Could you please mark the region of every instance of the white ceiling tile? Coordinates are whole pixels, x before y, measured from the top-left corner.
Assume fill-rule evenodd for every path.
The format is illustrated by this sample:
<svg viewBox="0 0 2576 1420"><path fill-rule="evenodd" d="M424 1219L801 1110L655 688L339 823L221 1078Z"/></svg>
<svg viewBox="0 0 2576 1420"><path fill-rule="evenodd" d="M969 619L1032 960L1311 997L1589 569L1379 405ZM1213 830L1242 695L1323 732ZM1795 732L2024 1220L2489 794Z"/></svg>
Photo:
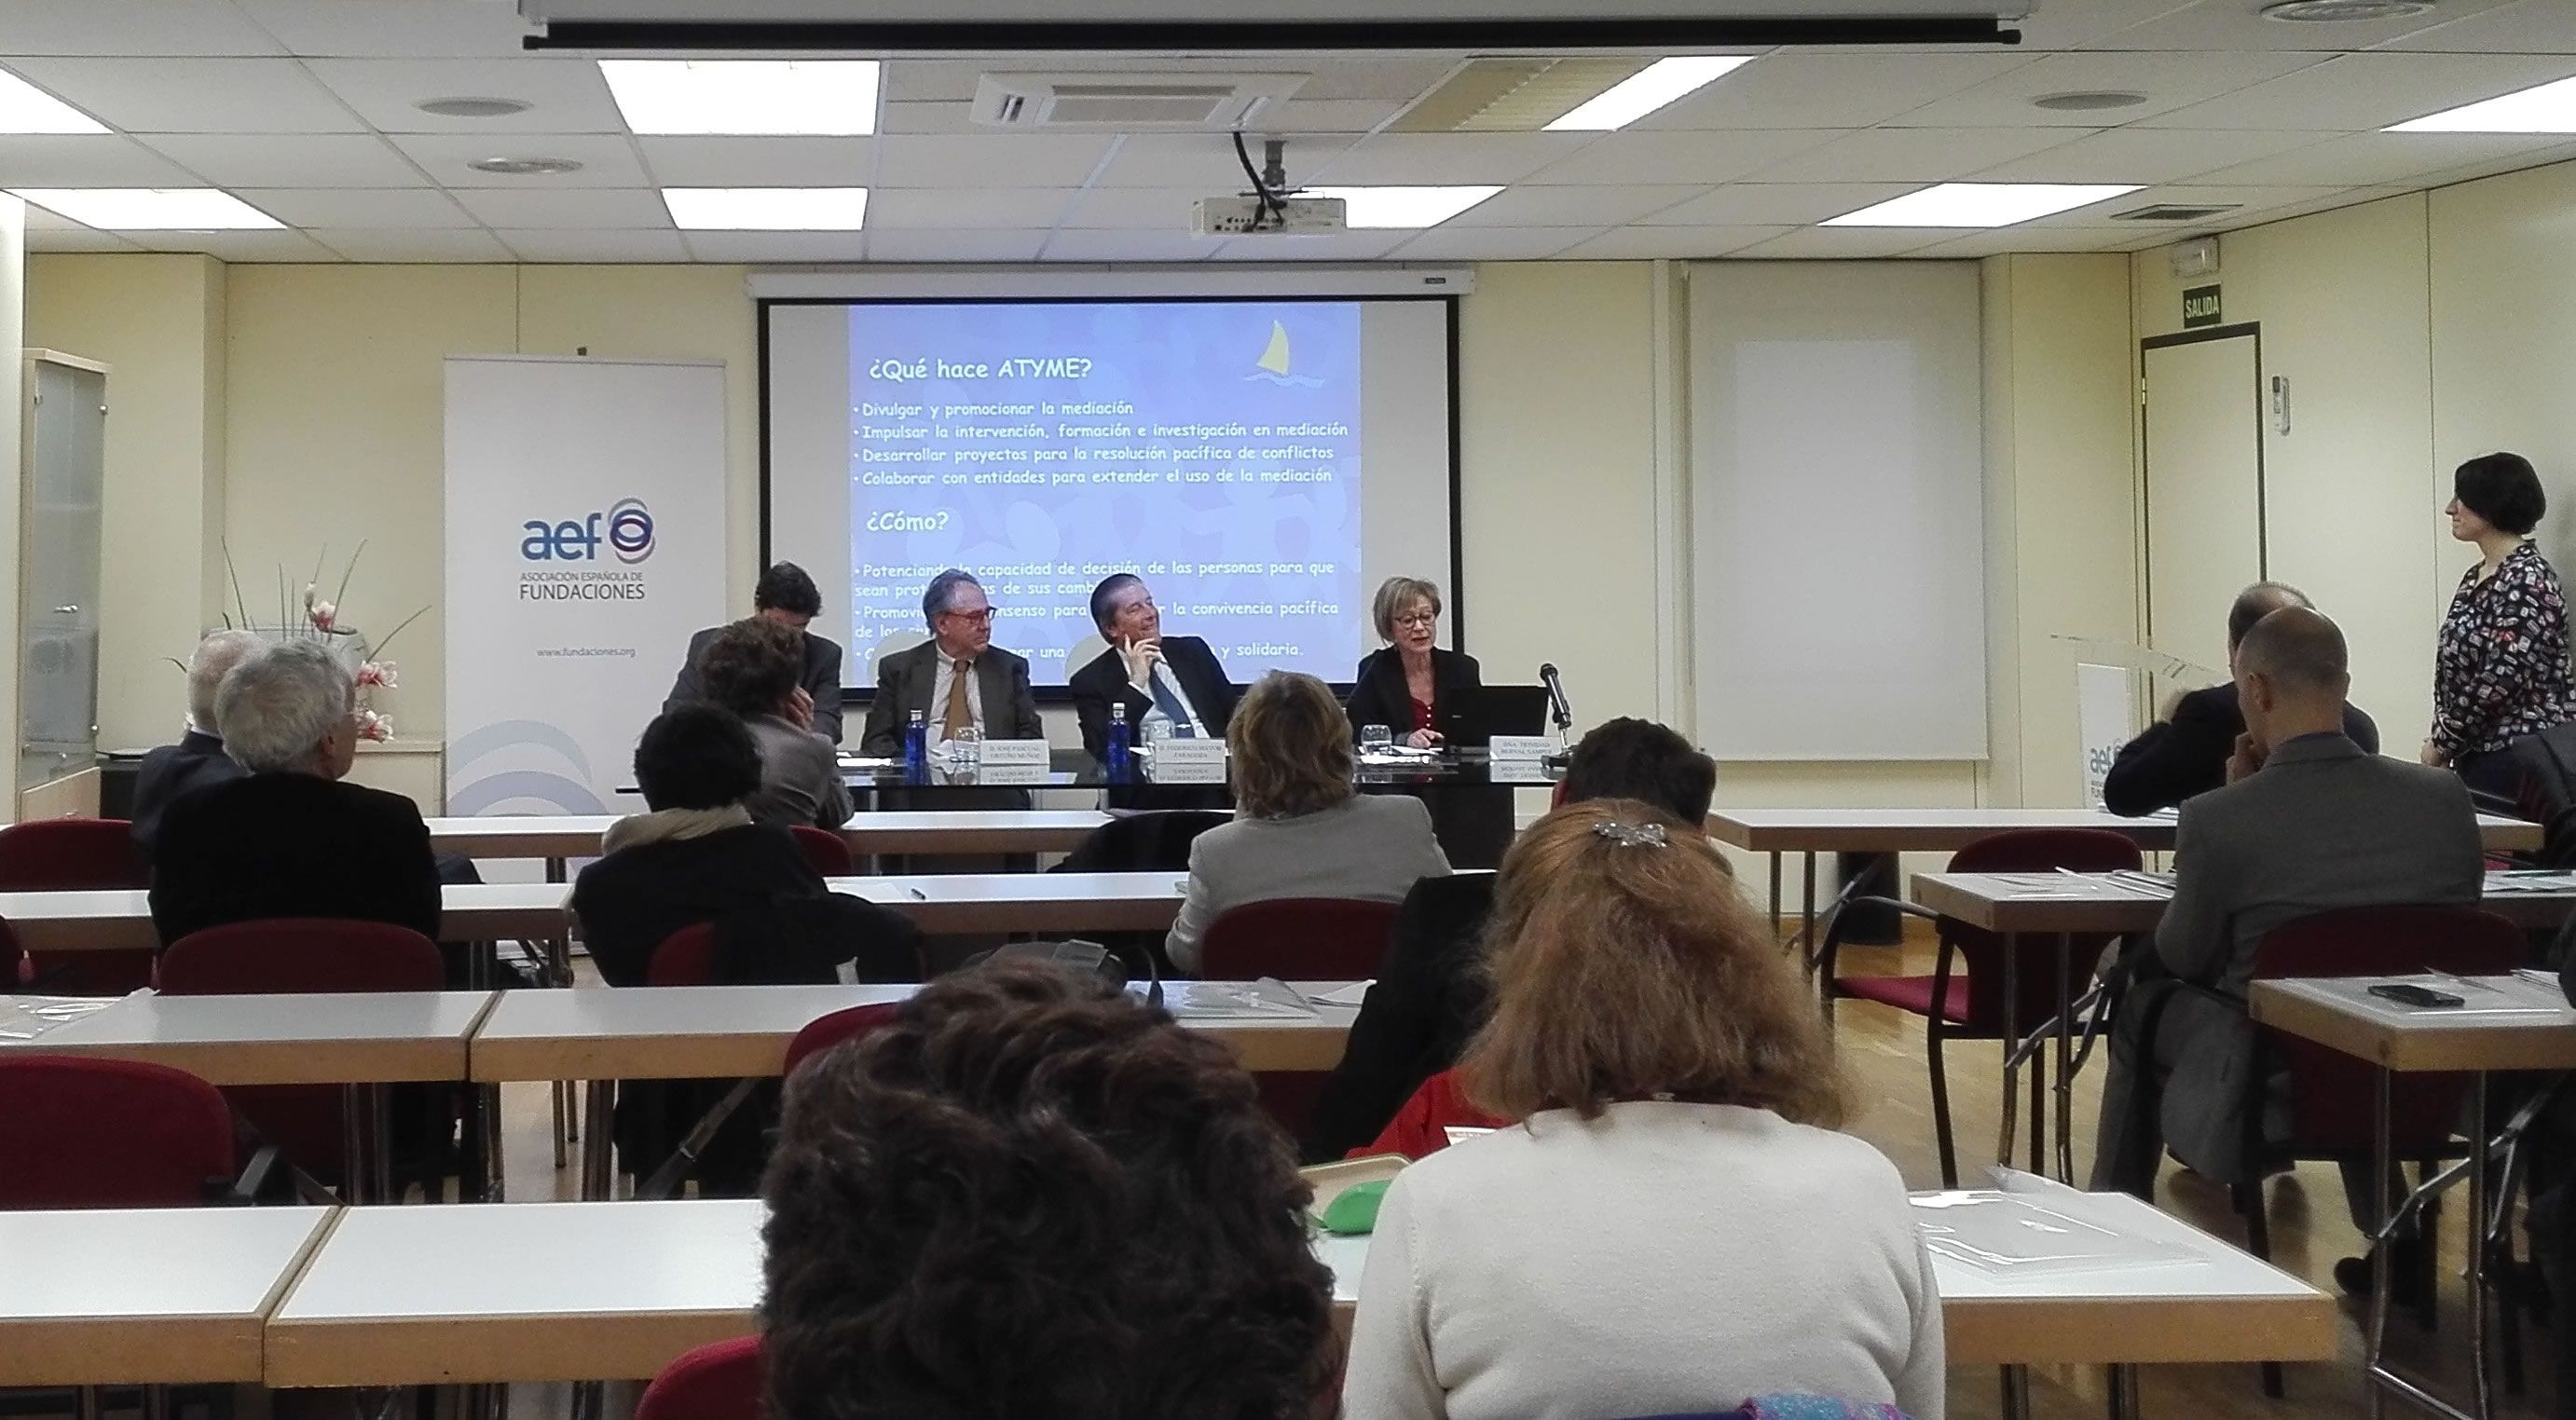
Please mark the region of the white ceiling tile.
<svg viewBox="0 0 2576 1420"><path fill-rule="evenodd" d="M371 59L313 60L308 66L313 75L373 127L386 133L624 133L626 127L596 63L587 60L555 57L522 57L503 60ZM512 98L532 105L524 112L492 118L445 118L419 110L419 102L444 97Z"/></svg>
<svg viewBox="0 0 2576 1420"><path fill-rule="evenodd" d="M1219 244L1212 260L1296 263L1312 261L1365 261L1381 259L1412 234L1406 230L1369 230L1296 238L1231 238Z"/></svg>
<svg viewBox="0 0 2576 1420"><path fill-rule="evenodd" d="M33 58L12 61L11 68L113 127L131 133L358 133L366 127L292 59Z"/></svg>
<svg viewBox="0 0 2576 1420"><path fill-rule="evenodd" d="M0 21L0 46L10 55L177 56L256 56L281 54L279 43L226 0L10 0Z"/></svg>
<svg viewBox="0 0 2576 1420"><path fill-rule="evenodd" d="M156 134L141 141L214 185L283 188L386 188L420 185L424 177L406 158L380 138L365 134Z"/></svg>
<svg viewBox="0 0 2576 1420"><path fill-rule="evenodd" d="M2469 164L2512 158L2553 149L2567 143L2563 135L2436 133L2364 133L2332 137L2306 147L2205 172L2199 182L2261 186L2280 184L2354 186L2408 182Z"/></svg>
<svg viewBox="0 0 2576 1420"><path fill-rule="evenodd" d="M858 262L865 256L861 232L799 232L703 231L683 234L693 258L701 262L752 263Z"/></svg>
<svg viewBox="0 0 2576 1420"><path fill-rule="evenodd" d="M1112 146L1109 136L1041 134L979 134L956 136L888 135L880 137L877 183L890 188L947 187L1078 187L1084 185Z"/></svg>
<svg viewBox="0 0 2576 1420"><path fill-rule="evenodd" d="M637 138L651 180L661 186L869 186L875 181L875 139L859 137L785 136L658 136Z"/></svg>
<svg viewBox="0 0 2576 1420"><path fill-rule="evenodd" d="M866 234L866 256L869 261L915 262L1021 262L1037 260L1048 234L1043 230L951 229L878 229L873 226Z"/></svg>
<svg viewBox="0 0 2576 1420"><path fill-rule="evenodd" d="M1188 231L1193 222L1193 203L1212 194L1209 190L1197 188L1095 188L1078 194L1062 217L1064 228L1088 230Z"/></svg>
<svg viewBox="0 0 2576 1420"><path fill-rule="evenodd" d="M2078 132L2061 128L1994 129L1882 128L1851 133L1760 170L1754 177L1770 182L1901 182L1918 185L1962 178L1986 168L2072 141Z"/></svg>
<svg viewBox="0 0 2576 1420"><path fill-rule="evenodd" d="M507 262L515 260L517 255L489 232L471 228L446 230L318 229L306 233L348 260L358 262Z"/></svg>
<svg viewBox="0 0 2576 1420"><path fill-rule="evenodd" d="M1560 253L1561 258L1607 260L1691 259L1719 257L1794 230L1784 225L1730 225L1698 227L1635 227L1612 230Z"/></svg>
<svg viewBox="0 0 2576 1420"><path fill-rule="evenodd" d="M2115 250L2134 240L2137 234L2129 230L2096 228L2058 228L2038 230L2016 228L1976 232L1915 249L1907 254L1919 258L1974 258L2017 253L2083 253Z"/></svg>
<svg viewBox="0 0 2576 1420"><path fill-rule="evenodd" d="M1860 128L1886 121L2032 62L2030 55L2018 53L1939 54L1785 51L1764 56L1639 122L1645 130Z"/></svg>
<svg viewBox="0 0 2576 1420"><path fill-rule="evenodd" d="M1532 184L1667 183L1708 184L1735 180L1846 136L1847 130L1815 129L1692 131L1646 131L1633 129L1601 135L1595 142L1526 178Z"/></svg>
<svg viewBox="0 0 2576 1420"><path fill-rule="evenodd" d="M885 62L880 74L880 96L884 103L945 102L967 103L973 99L981 75L989 69L1017 72L1035 71L1041 66L1033 62L1023 63L1020 56L999 64L980 61L896 57Z"/></svg>
<svg viewBox="0 0 2576 1420"><path fill-rule="evenodd" d="M77 226L40 230L31 225L26 233L25 244L29 253L63 252L68 253L138 253L144 249L126 238Z"/></svg>
<svg viewBox="0 0 2576 1420"><path fill-rule="evenodd" d="M2048 51L2076 48L2089 42L2102 41L2131 27L2173 11L2190 0L2085 0L2079 4L2038 5L2018 25L2025 50Z"/></svg>
<svg viewBox="0 0 2576 1420"><path fill-rule="evenodd" d="M236 188L235 196L295 228L366 229L448 229L474 226L474 221L447 192L428 188L384 189L280 189Z"/></svg>
<svg viewBox="0 0 2576 1420"><path fill-rule="evenodd" d="M1289 68L1307 71L1311 77L1297 90L1293 101L1366 99L1409 102L1440 83L1459 64L1460 56L1353 57L1335 54L1302 56L1295 65L1261 65L1269 73Z"/></svg>
<svg viewBox="0 0 2576 1420"><path fill-rule="evenodd" d="M389 140L440 184L451 188L482 187L544 190L571 187L650 187L651 183L627 138L599 135L500 135L483 138L461 135L394 135ZM482 172L467 166L471 161L495 157L560 157L584 164L578 172L550 176L515 176Z"/></svg>
<svg viewBox="0 0 2576 1420"><path fill-rule="evenodd" d="M1961 233L1954 229L1875 228L1833 228L1811 227L1796 230L1747 247L1731 254L1746 259L1874 259L1900 256L1959 237Z"/></svg>
<svg viewBox="0 0 2576 1420"><path fill-rule="evenodd" d="M133 233L138 244L148 251L205 253L227 262L339 262L339 255L297 231L258 231Z"/></svg>
<svg viewBox="0 0 2576 1420"><path fill-rule="evenodd" d="M2485 160L2443 170L2406 183L2405 187L2416 189L2444 186L2576 159L2576 144L2565 141L2549 148L2529 150L2511 157Z"/></svg>
<svg viewBox="0 0 2576 1420"><path fill-rule="evenodd" d="M484 226L530 229L659 229L673 226L659 192L648 189L584 189L540 190L460 189L453 194L457 202Z"/></svg>
<svg viewBox="0 0 2576 1420"><path fill-rule="evenodd" d="M2388 45L2394 49L2460 52L2576 54L2576 8L2560 0L2518 0L2514 3L2457 17L2445 14L2442 23L2412 33Z"/></svg>
<svg viewBox="0 0 2576 1420"><path fill-rule="evenodd" d="M1225 135L1138 134L1124 136L1094 183L1095 187L1160 188L1191 188L1200 196L1240 192L1248 183L1229 137ZM1293 136L1287 143L1284 162L1292 186L1313 182L1334 157L1349 150L1353 141L1348 135ZM1247 150L1257 169L1265 159L1260 145L1248 142Z"/></svg>
<svg viewBox="0 0 2576 1420"><path fill-rule="evenodd" d="M2189 230L2216 230L2222 227L2232 230L2261 225L2382 200L2412 190L2377 187L2356 187L2336 191L2305 200L2268 205L2250 204L2244 212L2233 214L2225 224L2214 221ZM2177 238L2185 233L2175 232Z"/></svg>
<svg viewBox="0 0 2576 1420"><path fill-rule="evenodd" d="M314 57L357 56L508 57L522 53L520 39L535 29L521 21L515 5L475 0L236 0L241 9L298 55Z"/></svg>
<svg viewBox="0 0 2576 1420"><path fill-rule="evenodd" d="M878 126L880 134L945 134L956 135L993 132L972 122L970 103L963 101L881 103Z"/></svg>
<svg viewBox="0 0 2576 1420"><path fill-rule="evenodd" d="M0 187L102 187L199 186L203 183L189 171L131 139L115 135L0 135Z"/></svg>
<svg viewBox="0 0 2576 1420"><path fill-rule="evenodd" d="M1454 217L1446 226L1476 228L1605 227L1629 223L1706 193L1707 185L1512 186Z"/></svg>
<svg viewBox="0 0 2576 1420"><path fill-rule="evenodd" d="M1392 252L1392 259L1404 261L1514 261L1547 259L1600 233L1600 228L1547 227L1528 230L1461 228L1453 224L1421 233Z"/></svg>
<svg viewBox="0 0 2576 1420"><path fill-rule="evenodd" d="M1823 221L1911 191L1922 184L1798 184L1742 183L1725 185L1706 196L1651 216L1650 225L1699 226L1797 226Z"/></svg>
<svg viewBox="0 0 2576 1420"><path fill-rule="evenodd" d="M1906 126L1976 127L2038 125L2090 127L2129 122L2166 112L2292 73L2325 58L2314 54L2242 52L2228 53L2081 52L2040 55L2034 62L1903 115L1895 121ZM2035 108L2032 101L2040 96L2083 91L2126 91L2146 95L2146 103L2112 110L2062 111Z"/></svg>
<svg viewBox="0 0 2576 1420"><path fill-rule="evenodd" d="M2382 20L2317 23L2270 21L2259 17L2260 5L2243 0L2199 0L2195 4L2165 6L2167 13L2119 31L2099 41L2099 48L2196 51L2303 50L2314 51L2363 49L2396 41L2455 17L2501 6L2511 0L2445 0L2419 14Z"/></svg>
<svg viewBox="0 0 2576 1420"><path fill-rule="evenodd" d="M685 263L691 258L685 242L677 231L576 231L503 229L494 233L525 261L545 263Z"/></svg>
<svg viewBox="0 0 2576 1420"><path fill-rule="evenodd" d="M964 231L1031 230L1040 235L1055 225L1077 194L1077 189L978 188L910 189L880 188L871 192L866 221L871 232L893 229L947 229Z"/></svg>
<svg viewBox="0 0 2576 1420"><path fill-rule="evenodd" d="M1297 182L1342 185L1513 184L1585 147L1598 136L1590 133L1477 133L1442 134L1392 133L1369 137L1301 174L1298 166L1299 144L1289 145L1290 177Z"/></svg>
<svg viewBox="0 0 2576 1420"><path fill-rule="evenodd" d="M2417 54L2387 52L2345 55L2221 97L2142 120L2146 126L2185 128L2243 128L2330 131L2366 131L2576 74L2576 57L2468 54Z"/></svg>
<svg viewBox="0 0 2576 1420"><path fill-rule="evenodd" d="M1282 136L1305 133L1326 134L1365 134L1394 119L1407 105L1402 101L1363 99L1314 100L1299 98L1260 116L1257 121L1264 135Z"/></svg>
<svg viewBox="0 0 2576 1420"><path fill-rule="evenodd" d="M2130 127L2096 132L2030 155L1975 172L1972 178L1982 182L2110 183L2148 184L2192 177L2235 163L2266 157L2317 143L2322 134L2249 130L2191 130Z"/></svg>
<svg viewBox="0 0 2576 1420"><path fill-rule="evenodd" d="M1168 230L1081 230L1061 229L1049 235L1040 259L1051 261L1090 262L1185 262L1206 260L1222 242L1194 236L1186 231Z"/></svg>

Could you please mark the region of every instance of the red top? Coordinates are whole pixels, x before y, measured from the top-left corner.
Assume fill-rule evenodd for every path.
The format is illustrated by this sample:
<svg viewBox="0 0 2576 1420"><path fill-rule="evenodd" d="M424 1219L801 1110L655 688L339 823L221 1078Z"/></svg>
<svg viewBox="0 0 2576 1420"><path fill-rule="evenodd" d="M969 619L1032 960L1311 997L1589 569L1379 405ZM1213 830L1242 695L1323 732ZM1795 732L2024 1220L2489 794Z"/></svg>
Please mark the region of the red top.
<svg viewBox="0 0 2576 1420"><path fill-rule="evenodd" d="M1432 729L1434 722L1434 706L1429 702L1413 698L1410 702L1412 717L1412 729L1418 731Z"/></svg>

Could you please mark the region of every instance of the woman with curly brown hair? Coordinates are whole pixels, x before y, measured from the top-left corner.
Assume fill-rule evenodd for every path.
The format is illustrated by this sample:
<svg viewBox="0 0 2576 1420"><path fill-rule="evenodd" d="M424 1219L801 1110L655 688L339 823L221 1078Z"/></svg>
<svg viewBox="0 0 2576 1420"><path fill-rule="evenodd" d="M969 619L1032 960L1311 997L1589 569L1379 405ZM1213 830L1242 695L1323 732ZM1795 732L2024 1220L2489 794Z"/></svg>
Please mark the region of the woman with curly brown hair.
<svg viewBox="0 0 2576 1420"><path fill-rule="evenodd" d="M781 1137L762 1190L769 1205L763 1332L775 1420L993 1420L1021 1416L1127 1420L1295 1420L1331 1412L1330 1276L1309 1250L1305 1210L1311 1194L1228 1049L1100 980L1036 963L996 963L935 981L903 1005L891 1023L814 1060L790 1082Z"/></svg>
<svg viewBox="0 0 2576 1420"><path fill-rule="evenodd" d="M1343 1401L1350 1420L1531 1420L1720 1410L1768 1393L1802 1393L1895 1404L1919 1420L1941 1420L1944 1378L1940 1312L1930 1266L1896 1169L1869 1145L1836 1131L1848 1110L1849 1087L1813 1004L1706 838L1677 819L1636 800L1597 800L1557 810L1524 833L1505 858L1487 949L1493 1010L1457 1067L1472 1101L1517 1125L1436 1153L1400 1174L1383 1200L1360 1291Z"/></svg>

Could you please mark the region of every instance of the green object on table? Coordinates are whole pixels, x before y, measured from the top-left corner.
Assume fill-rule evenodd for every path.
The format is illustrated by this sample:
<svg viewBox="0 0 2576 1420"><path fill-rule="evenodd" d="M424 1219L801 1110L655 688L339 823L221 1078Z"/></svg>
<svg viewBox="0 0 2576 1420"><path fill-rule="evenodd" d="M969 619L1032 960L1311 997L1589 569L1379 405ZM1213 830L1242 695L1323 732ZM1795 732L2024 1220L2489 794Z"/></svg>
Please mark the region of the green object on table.
<svg viewBox="0 0 2576 1420"><path fill-rule="evenodd" d="M1378 1180L1355 1184L1342 1191L1319 1214L1319 1223L1328 1232L1338 1235L1365 1235L1373 1232L1389 1180Z"/></svg>

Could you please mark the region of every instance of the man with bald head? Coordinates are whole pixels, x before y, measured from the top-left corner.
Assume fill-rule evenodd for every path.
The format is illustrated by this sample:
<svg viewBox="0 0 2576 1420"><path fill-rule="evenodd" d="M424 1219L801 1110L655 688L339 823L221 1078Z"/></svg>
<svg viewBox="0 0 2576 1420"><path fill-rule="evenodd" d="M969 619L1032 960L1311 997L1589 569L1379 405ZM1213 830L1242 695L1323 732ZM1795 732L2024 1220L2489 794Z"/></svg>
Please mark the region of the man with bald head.
<svg viewBox="0 0 2576 1420"><path fill-rule="evenodd" d="M2138 816L2173 807L2194 796L2222 786L2225 766L2246 724L2235 683L2231 682L2175 696L2159 719L2121 749L2103 784L2104 807L2116 814ZM2227 640L2231 668L2239 646L2256 622L2275 610L2313 605L2301 591L2284 583L2267 581L2248 586L2235 598L2228 615ZM2374 721L2357 707L2344 706L2342 731L2366 752L2377 753L2380 739Z"/></svg>
<svg viewBox="0 0 2576 1420"><path fill-rule="evenodd" d="M2242 1181L2245 1086L2252 1037L2243 999L2263 936L2290 921L2333 909L2394 904L2475 904L2482 888L2482 853L2471 799L2455 775L2363 751L2344 730L2349 674L2344 636L2329 617L2295 605L2268 613L2245 634L2234 656L2234 686L2247 724L2224 768L2225 786L2184 803L2177 832L2175 893L2151 946L2120 964L2134 976L2117 1007L2092 1186L2150 1196L2164 1148L2217 1182ZM2372 1200L2366 1178L2347 1172L2347 1190L2360 1222Z"/></svg>

